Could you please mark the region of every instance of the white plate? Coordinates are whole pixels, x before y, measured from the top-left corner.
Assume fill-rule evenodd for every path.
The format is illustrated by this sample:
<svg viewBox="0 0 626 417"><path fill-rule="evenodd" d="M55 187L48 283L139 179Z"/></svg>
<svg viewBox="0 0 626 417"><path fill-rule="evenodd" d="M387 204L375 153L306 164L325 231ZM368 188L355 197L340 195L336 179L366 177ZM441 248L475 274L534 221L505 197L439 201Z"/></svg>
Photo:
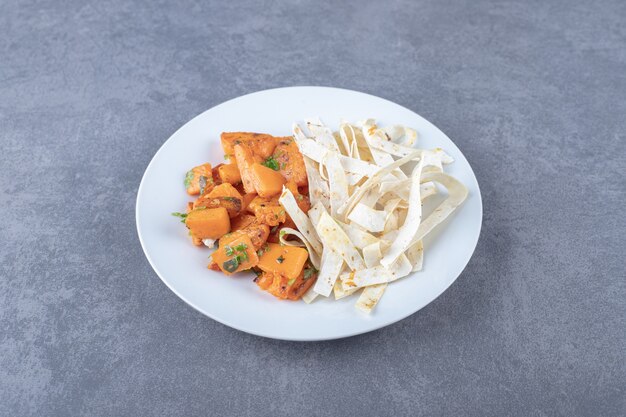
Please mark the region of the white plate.
<svg viewBox="0 0 626 417"><path fill-rule="evenodd" d="M476 246L482 223L482 206L480 192L474 173L462 153L444 133L419 115L395 103L363 93L327 87L290 87L263 91L243 96L223 103L199 115L175 132L158 151L145 171L137 196L136 215L138 234L146 256L157 274L172 291L200 312L226 325L253 334L277 339L307 341L335 339L365 333L394 323L414 313L432 301L453 283L467 264ZM420 134L419 147L441 147L457 161L445 169L469 188L469 197L463 205L425 241L424 270L391 284L371 316L364 315L354 308L355 296L338 301L321 297L309 305L302 302L282 301L259 289L252 281L252 274L229 277L207 269L209 249L196 247L191 244L186 228L170 213L177 211L184 212L187 202L191 200L184 190L183 181L185 172L194 166L207 162L214 164L224 161L219 136L222 131L252 131L269 133L278 136L290 135L293 122L317 116L335 130L341 119L355 121L375 117L381 125L402 124L415 128Z"/></svg>

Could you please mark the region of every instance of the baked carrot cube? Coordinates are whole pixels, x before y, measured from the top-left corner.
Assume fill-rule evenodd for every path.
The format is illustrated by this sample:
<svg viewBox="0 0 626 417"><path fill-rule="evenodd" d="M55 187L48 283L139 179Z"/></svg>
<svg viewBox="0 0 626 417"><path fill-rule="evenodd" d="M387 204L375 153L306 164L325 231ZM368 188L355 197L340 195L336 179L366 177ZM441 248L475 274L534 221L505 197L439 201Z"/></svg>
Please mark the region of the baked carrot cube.
<svg viewBox="0 0 626 417"><path fill-rule="evenodd" d="M317 272L311 273L307 273L308 269L306 269L294 279L290 279L281 274L273 272L264 272L257 278L256 282L259 287L278 298L283 299L296 300L300 299L305 292L313 285L316 280Z"/></svg>
<svg viewBox="0 0 626 417"><path fill-rule="evenodd" d="M218 175L221 181L221 182L225 183L236 184L241 182L241 177L238 166L235 161L235 163L220 165L218 169Z"/></svg>
<svg viewBox="0 0 626 417"><path fill-rule="evenodd" d="M246 193L256 193L253 182L251 168L253 164L262 162L263 160L261 157L253 153L252 149L246 145L238 144L234 146L234 151L237 165L239 169L242 182Z"/></svg>
<svg viewBox="0 0 626 417"><path fill-rule="evenodd" d="M266 248L265 246L260 250L262 253L259 258L258 267L265 272L273 272L281 274L290 279L296 279L301 272L308 258L308 253L306 249L300 247L290 246L284 246L274 243L268 243Z"/></svg>
<svg viewBox="0 0 626 417"><path fill-rule="evenodd" d="M299 150L295 141L291 138L286 138L278 143L275 149L272 157L276 161L280 173L287 181L292 180L299 186L304 186L308 184L308 179L304 162L303 157Z"/></svg>
<svg viewBox="0 0 626 417"><path fill-rule="evenodd" d="M222 207L226 209L230 217L233 218L239 215L242 210L243 202L243 198L239 192L229 183L222 183L214 188L211 192L200 197L194 204L194 208L213 208Z"/></svg>
<svg viewBox="0 0 626 417"><path fill-rule="evenodd" d="M286 221L287 216L284 209L280 204L277 197L269 198L264 198L257 195L250 203L247 208L248 211L254 213L259 222L271 226L275 226Z"/></svg>
<svg viewBox="0 0 626 417"><path fill-rule="evenodd" d="M200 165L193 168L187 172L184 180L184 184L189 195L196 195L210 191L213 187L214 183L212 174L211 165L207 163Z"/></svg>
<svg viewBox="0 0 626 417"><path fill-rule="evenodd" d="M218 249L211 255L213 262L225 273L229 275L238 272L249 269L256 265L259 259L257 254L250 239L247 235L243 234L230 237L226 237L220 240Z"/></svg>
<svg viewBox="0 0 626 417"><path fill-rule="evenodd" d="M195 209L188 213L185 222L191 233L192 237L200 239L218 239L230 231L230 219L227 210L220 206L219 208Z"/></svg>
<svg viewBox="0 0 626 417"><path fill-rule="evenodd" d="M226 155L235 155L235 150L234 149L236 145L243 144L249 146L259 156L264 159L270 156L273 152L276 145L282 138L278 138L268 134L245 132L223 132L220 137L225 156Z"/></svg>
<svg viewBox="0 0 626 417"><path fill-rule="evenodd" d="M251 179L254 187L258 195L262 197L271 197L280 194L285 181L284 177L278 172L272 169L258 163L254 163L250 168L251 174Z"/></svg>

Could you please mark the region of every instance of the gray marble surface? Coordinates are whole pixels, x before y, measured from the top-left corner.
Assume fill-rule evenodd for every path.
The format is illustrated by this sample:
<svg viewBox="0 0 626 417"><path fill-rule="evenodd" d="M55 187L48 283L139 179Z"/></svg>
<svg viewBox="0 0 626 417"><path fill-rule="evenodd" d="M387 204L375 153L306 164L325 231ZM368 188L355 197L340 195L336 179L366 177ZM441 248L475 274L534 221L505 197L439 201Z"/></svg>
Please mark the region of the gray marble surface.
<svg viewBox="0 0 626 417"><path fill-rule="evenodd" d="M240 2L90 1L2 0L0 12L0 416L191 416L195 415L236 416L423 416L446 415L499 416L617 416L626 414L625 168L626 164L626 1L468 1ZM143 255L135 230L134 202L141 175L157 148L181 125L204 110L233 97L258 90L287 85L328 85L364 91L396 101L430 119L456 142L475 169L484 197L484 226L477 250L464 273L446 293L415 315L379 331L347 339L321 343L287 343L246 335L210 320L183 303L158 279Z"/></svg>

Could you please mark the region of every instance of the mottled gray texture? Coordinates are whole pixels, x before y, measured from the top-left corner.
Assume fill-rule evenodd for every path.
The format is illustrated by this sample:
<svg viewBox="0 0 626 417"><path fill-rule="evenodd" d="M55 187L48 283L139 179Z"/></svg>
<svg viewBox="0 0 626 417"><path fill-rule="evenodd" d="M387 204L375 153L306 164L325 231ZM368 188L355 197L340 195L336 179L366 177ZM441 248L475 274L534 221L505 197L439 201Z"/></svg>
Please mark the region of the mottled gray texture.
<svg viewBox="0 0 626 417"><path fill-rule="evenodd" d="M350 5L300 1L282 4L267 2L110 2L0 1L0 416L217 415L321 415L617 416L626 414L625 200L626 134L626 1L499 2L495 1L354 2ZM141 175L157 148L182 124L213 105L245 93L285 85L330 85L363 91L388 98L420 113L447 133L464 152L476 172L484 197L484 226L476 252L460 279L436 301L406 320L382 330L349 339L320 343L287 343L246 335L210 320L183 303L158 279L143 255L135 230L134 202Z"/></svg>

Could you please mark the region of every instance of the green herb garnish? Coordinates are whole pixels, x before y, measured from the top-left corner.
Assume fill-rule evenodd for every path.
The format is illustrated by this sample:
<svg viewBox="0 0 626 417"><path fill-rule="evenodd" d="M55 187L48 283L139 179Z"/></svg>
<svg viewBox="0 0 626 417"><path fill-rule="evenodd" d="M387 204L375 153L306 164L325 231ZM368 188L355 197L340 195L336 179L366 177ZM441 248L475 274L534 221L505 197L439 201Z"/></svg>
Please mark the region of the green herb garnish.
<svg viewBox="0 0 626 417"><path fill-rule="evenodd" d="M239 201L240 200L234 197L230 197L226 196L228 197L223 197L222 196L223 200L233 202Z"/></svg>
<svg viewBox="0 0 626 417"><path fill-rule="evenodd" d="M191 170L187 172L184 180L184 184L186 188L188 188L190 187L194 177L194 174L193 170Z"/></svg>
<svg viewBox="0 0 626 417"><path fill-rule="evenodd" d="M188 215L187 213L174 212L170 214L174 215L172 216L178 217L181 219L181 223L185 223L186 219Z"/></svg>
<svg viewBox="0 0 626 417"><path fill-rule="evenodd" d="M239 257L235 257L223 263L223 267L225 271L232 273L236 271L239 266L240 262L239 261Z"/></svg>
<svg viewBox="0 0 626 417"><path fill-rule="evenodd" d="M257 255L260 257L269 250L269 245L265 244L264 246L260 248L257 252Z"/></svg>
<svg viewBox="0 0 626 417"><path fill-rule="evenodd" d="M242 243L234 247L235 250L241 254L236 256L238 258L239 258L240 262L242 260L247 260L249 259L246 250L248 248L246 244L244 243Z"/></svg>
<svg viewBox="0 0 626 417"><path fill-rule="evenodd" d="M273 155L271 155L261 164L273 170L278 171L279 169L279 164L276 160Z"/></svg>
<svg viewBox="0 0 626 417"><path fill-rule="evenodd" d="M275 260L280 264L282 264L284 262L285 258L281 255L282 256L280 256Z"/></svg>
<svg viewBox="0 0 626 417"><path fill-rule="evenodd" d="M287 284L289 286L293 285L296 280L296 278L293 278L289 280Z"/></svg>
<svg viewBox="0 0 626 417"><path fill-rule="evenodd" d="M234 249L239 252L243 252L247 249L247 245L244 243L240 243L242 244L236 245Z"/></svg>
<svg viewBox="0 0 626 417"><path fill-rule="evenodd" d="M232 247L228 245L225 245L224 249L227 256L232 256L234 253L234 251Z"/></svg>
<svg viewBox="0 0 626 417"><path fill-rule="evenodd" d="M315 267L311 266L304 269L303 279L306 280L307 280L319 272Z"/></svg>
<svg viewBox="0 0 626 417"><path fill-rule="evenodd" d="M200 195L202 195L204 194L207 183L207 179L208 180L206 176L201 176L199 177Z"/></svg>

